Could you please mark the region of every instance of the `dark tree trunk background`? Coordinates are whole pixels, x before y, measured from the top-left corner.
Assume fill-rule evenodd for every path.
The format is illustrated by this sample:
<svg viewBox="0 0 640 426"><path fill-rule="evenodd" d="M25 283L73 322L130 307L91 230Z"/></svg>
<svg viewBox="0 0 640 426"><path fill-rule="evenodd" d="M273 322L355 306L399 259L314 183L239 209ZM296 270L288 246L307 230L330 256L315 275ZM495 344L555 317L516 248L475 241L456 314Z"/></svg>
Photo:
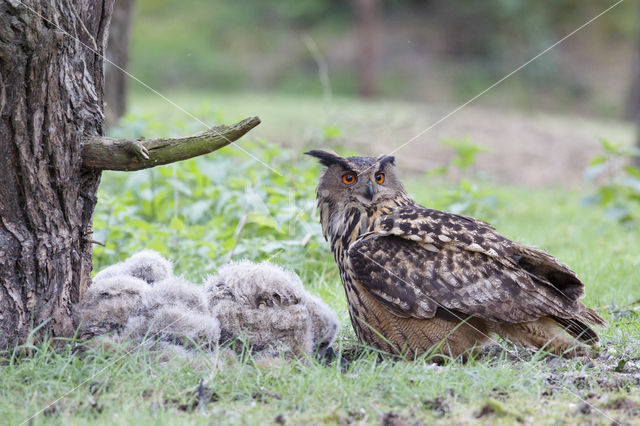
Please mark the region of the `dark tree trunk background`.
<svg viewBox="0 0 640 426"><path fill-rule="evenodd" d="M640 150L640 28L639 26L637 36L635 57L632 72L632 82L630 88L628 99L626 112L627 118L636 123L636 147ZM635 158L635 165L640 168L640 156Z"/></svg>
<svg viewBox="0 0 640 426"><path fill-rule="evenodd" d="M123 69L128 70L130 37L131 19L133 8L134 0L116 0L113 9L107 45L107 59ZM120 118L125 114L127 102L126 97L127 90L128 76L108 62L105 62L105 112L106 126L109 127L115 126Z"/></svg>
<svg viewBox="0 0 640 426"><path fill-rule="evenodd" d="M360 97L370 97L376 95L376 81L378 42L378 29L380 18L380 0L353 0L357 34L357 71Z"/></svg>
<svg viewBox="0 0 640 426"><path fill-rule="evenodd" d="M637 45L637 50L633 67L632 78L628 99L626 114L627 118L636 122L640 121L640 36Z"/></svg>
<svg viewBox="0 0 640 426"><path fill-rule="evenodd" d="M74 332L71 316L72 304L77 302L88 284L92 265L92 219L101 172L82 167L81 148L82 137L103 134L103 60L99 55L103 53L113 4L112 0L22 0L26 7L16 0L0 0L0 152L0 305L0 349L23 342L31 328L48 321L42 329L56 336L68 336Z"/></svg>

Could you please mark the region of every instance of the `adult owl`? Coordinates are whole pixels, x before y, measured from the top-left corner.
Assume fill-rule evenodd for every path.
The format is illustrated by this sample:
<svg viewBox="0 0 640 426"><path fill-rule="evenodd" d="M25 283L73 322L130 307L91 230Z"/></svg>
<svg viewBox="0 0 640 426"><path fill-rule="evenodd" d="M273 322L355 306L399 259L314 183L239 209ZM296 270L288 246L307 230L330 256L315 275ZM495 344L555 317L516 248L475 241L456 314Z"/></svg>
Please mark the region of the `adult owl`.
<svg viewBox="0 0 640 426"><path fill-rule="evenodd" d="M387 353L419 356L427 352L456 357L491 341L493 336L498 335L520 345L546 349L557 354L575 355L598 340L598 334L587 325L606 326L605 320L597 313L577 300L584 295L584 285L572 270L544 251L512 241L499 234L487 223L473 218L426 208L413 201L394 172L394 156L344 158L332 152L314 150L306 153L317 158L324 167L317 189L318 210L324 236L329 241L345 289L351 321L358 338L364 343Z"/></svg>

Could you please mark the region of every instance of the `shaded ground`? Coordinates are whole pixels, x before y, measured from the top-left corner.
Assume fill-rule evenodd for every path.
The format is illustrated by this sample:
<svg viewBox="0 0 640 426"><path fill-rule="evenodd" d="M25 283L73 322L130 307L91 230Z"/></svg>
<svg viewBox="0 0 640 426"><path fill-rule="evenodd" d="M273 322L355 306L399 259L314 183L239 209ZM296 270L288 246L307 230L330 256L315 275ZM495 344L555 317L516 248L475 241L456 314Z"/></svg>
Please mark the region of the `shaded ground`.
<svg viewBox="0 0 640 426"><path fill-rule="evenodd" d="M539 399L535 404L544 407L543 411L551 410L555 415L536 413L537 408L523 404L518 393L499 383L484 394L484 402L471 404L467 397L450 388L433 398L423 399L421 407L412 413L402 415L392 410L381 414L381 424L389 426L425 425L423 419L426 412L432 416L430 424L467 424L477 422L481 424L546 424L562 421L572 424L632 424L640 413L640 398L637 393L640 382L640 362L635 349L624 350L620 342L608 339L589 357L563 358L552 355L542 355L531 350L505 344L501 345L495 344L484 347L476 359L470 362L469 367L472 371L478 362L499 368L511 368L516 371L529 369L532 365L538 363L538 367L530 370L532 381L538 381L542 387ZM359 424L355 413L338 418L340 424ZM433 364L429 367L433 374L444 371L449 367ZM638 348L638 340L626 343L633 348ZM360 355L362 350L353 349ZM458 364L462 368L467 364Z"/></svg>
<svg viewBox="0 0 640 426"><path fill-rule="evenodd" d="M11 417L16 423L46 407L36 419L38 423L71 423L90 419L99 425L107 418L111 424L171 424L188 422L194 424L319 424L354 425L377 424L392 426L418 425L515 424L531 425L558 424L636 425L640 411L640 360L621 345L621 341L605 340L600 353L591 358L563 359L504 344L486 347L478 357L464 364L453 362L442 365L431 364L426 360L384 360L344 339L357 354L348 370L308 360L239 361L234 357L186 362L182 359L165 358L161 361L143 351L121 355L116 346L104 353L92 348L83 356L77 353L65 357L76 357L80 366L103 363L114 373L93 378L87 370L75 380L86 378L70 395L59 400L47 399L29 410ZM19 379L28 376L29 365L43 362L42 356L35 355L35 362L25 359L23 369L10 368ZM65 358L50 357L44 364L54 368L67 364ZM112 365L113 359L119 359L125 367ZM637 348L638 340L625 342ZM136 377L145 371L152 373L145 377ZM126 411L120 412L121 405L126 405Z"/></svg>

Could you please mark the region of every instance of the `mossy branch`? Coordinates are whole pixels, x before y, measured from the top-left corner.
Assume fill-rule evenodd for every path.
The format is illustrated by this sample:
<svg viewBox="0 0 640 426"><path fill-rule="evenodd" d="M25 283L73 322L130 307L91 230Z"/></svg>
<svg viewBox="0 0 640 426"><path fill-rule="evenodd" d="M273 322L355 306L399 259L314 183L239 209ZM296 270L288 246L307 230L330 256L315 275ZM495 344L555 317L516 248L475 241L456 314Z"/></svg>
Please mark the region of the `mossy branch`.
<svg viewBox="0 0 640 426"><path fill-rule="evenodd" d="M82 151L82 159L84 167L102 170L134 171L171 163L210 153L227 145L241 137L261 122L258 117L250 117L232 125L220 125L200 133L185 137L175 138L141 139L114 139L106 137L89 137L83 142Z"/></svg>

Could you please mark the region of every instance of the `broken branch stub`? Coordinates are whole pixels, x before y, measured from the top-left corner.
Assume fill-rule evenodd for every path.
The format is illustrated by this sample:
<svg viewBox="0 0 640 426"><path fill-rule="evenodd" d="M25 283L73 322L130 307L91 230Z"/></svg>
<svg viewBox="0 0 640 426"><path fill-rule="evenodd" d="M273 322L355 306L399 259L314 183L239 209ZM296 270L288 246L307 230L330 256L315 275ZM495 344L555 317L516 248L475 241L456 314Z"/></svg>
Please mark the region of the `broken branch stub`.
<svg viewBox="0 0 640 426"><path fill-rule="evenodd" d="M258 117L250 117L232 125L220 125L200 133L189 136L177 138L137 139L114 139L106 137L96 136L89 137L84 140L82 146L82 159L84 167L100 170L135 171L184 160L209 153L221 148L238 139L262 122Z"/></svg>

